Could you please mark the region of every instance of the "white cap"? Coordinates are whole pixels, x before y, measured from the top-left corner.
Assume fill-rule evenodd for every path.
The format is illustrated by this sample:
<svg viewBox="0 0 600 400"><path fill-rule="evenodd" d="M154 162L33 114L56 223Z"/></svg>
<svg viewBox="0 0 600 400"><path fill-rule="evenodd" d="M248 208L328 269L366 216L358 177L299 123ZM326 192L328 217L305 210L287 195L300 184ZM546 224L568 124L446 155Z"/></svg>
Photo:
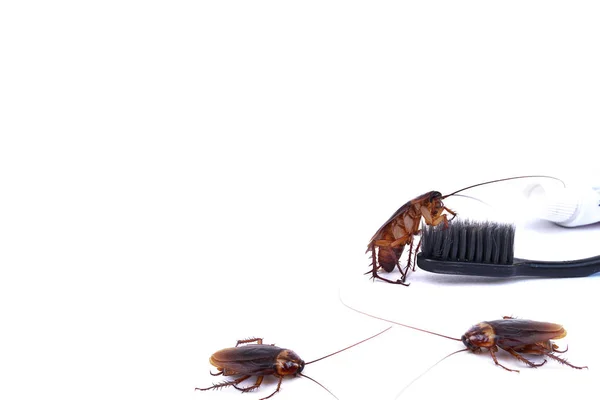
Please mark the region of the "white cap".
<svg viewBox="0 0 600 400"><path fill-rule="evenodd" d="M545 219L566 227L572 227L590 224L600 221L600 190L592 188L547 188L539 184L530 186L526 191L530 207L534 214L543 219Z"/></svg>

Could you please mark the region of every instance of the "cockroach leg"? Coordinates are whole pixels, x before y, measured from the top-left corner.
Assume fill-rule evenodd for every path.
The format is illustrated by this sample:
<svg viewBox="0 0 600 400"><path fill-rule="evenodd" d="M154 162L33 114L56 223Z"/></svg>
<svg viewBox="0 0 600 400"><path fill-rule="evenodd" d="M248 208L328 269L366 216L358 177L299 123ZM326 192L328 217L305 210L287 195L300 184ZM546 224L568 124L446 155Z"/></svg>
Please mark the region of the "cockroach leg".
<svg viewBox="0 0 600 400"><path fill-rule="evenodd" d="M419 239L419 241L416 248L414 258L413 271L415 270L417 255L420 249L420 248L422 241L422 236L420 236Z"/></svg>
<svg viewBox="0 0 600 400"><path fill-rule="evenodd" d="M503 368L508 371L515 372L519 372L521 371L517 370L510 369L501 364L497 359L495 354L498 350L499 349L495 346L489 348L489 352L495 364Z"/></svg>
<svg viewBox="0 0 600 400"><path fill-rule="evenodd" d="M372 267L369 271L365 272L365 276L367 274L372 274L372 279L375 280L376 276L376 272L379 268L377 265L377 263L375 245L372 245L367 251L371 250L371 257L372 261L370 265Z"/></svg>
<svg viewBox="0 0 600 400"><path fill-rule="evenodd" d="M401 280L404 282L407 276L407 271L402 271L402 269L400 263L400 259L403 252L404 246L401 246L402 250L401 250L399 255L397 258L396 262L396 266L401 274ZM390 248L391 251L395 253L394 249L392 248Z"/></svg>
<svg viewBox="0 0 600 400"><path fill-rule="evenodd" d="M404 281L406 276L408 273L411 267L411 265L413 261L413 242L411 239L409 246L408 260L407 263L405 271L403 275L403 281ZM414 272L414 268L413 266L413 270Z"/></svg>
<svg viewBox="0 0 600 400"><path fill-rule="evenodd" d="M404 272L402 269L400 263L400 259L396 260L396 266L401 274L401 279L399 279L403 282L405 282L407 271L408 273L408 269L407 268ZM410 258L410 254L409 252L409 256Z"/></svg>
<svg viewBox="0 0 600 400"><path fill-rule="evenodd" d="M562 364L567 365L573 368L578 369L588 369L588 367L587 366L579 367L571 364L566 360L559 357L549 352L548 351L545 355L557 361Z"/></svg>
<svg viewBox="0 0 600 400"><path fill-rule="evenodd" d="M223 374L223 371L219 371L218 373L212 373L210 370L209 373L213 376L218 376Z"/></svg>
<svg viewBox="0 0 600 400"><path fill-rule="evenodd" d="M263 344L263 339L261 338L249 338L251 339L238 340L235 347L237 347L241 344L253 343L262 344Z"/></svg>
<svg viewBox="0 0 600 400"><path fill-rule="evenodd" d="M448 212L448 213L452 215L452 216L449 221L452 221L457 215L457 213L448 208L444 206L444 210Z"/></svg>
<svg viewBox="0 0 600 400"><path fill-rule="evenodd" d="M539 364L536 364L527 359L521 355L511 348L507 348L506 351L516 358L525 363L531 367L536 368L544 365L547 361L548 360L543 360L543 362Z"/></svg>
<svg viewBox="0 0 600 400"><path fill-rule="evenodd" d="M400 284L406 286L410 285L403 282L405 275L402 270L398 263L398 268L402 275L402 280L398 280L394 281L387 279L379 275L377 272L379 268L377 266L377 260L376 255L375 244L373 244L370 249L372 254L372 264L371 262L372 269L364 274L370 274L371 272L373 281L377 278L389 283L396 284Z"/></svg>
<svg viewBox="0 0 600 400"><path fill-rule="evenodd" d="M552 351L563 354L561 353L566 353L568 350L568 344L565 350L557 350L559 349L558 345L554 344L552 344Z"/></svg>
<svg viewBox="0 0 600 400"><path fill-rule="evenodd" d="M233 385L234 386L249 378L252 375L246 375L231 381L227 381L219 383L207 388L195 388L195 390L205 391L208 390L215 389L219 389L223 387L231 386Z"/></svg>
<svg viewBox="0 0 600 400"><path fill-rule="evenodd" d="M374 281L376 277L377 278L386 282L394 284L400 284L404 286L408 286L411 285L403 282L404 281L399 280L393 281L388 279L381 276L375 271L373 271L373 279Z"/></svg>
<svg viewBox="0 0 600 400"><path fill-rule="evenodd" d="M413 268L412 266L413 273L416 269L416 261L417 255L419 251L421 244L422 238L420 235L419 240L414 253L413 262ZM420 234L420 231L419 232Z"/></svg>
<svg viewBox="0 0 600 400"><path fill-rule="evenodd" d="M245 388L241 388L234 384L233 387L243 392L248 392L256 389L260 387L264 378L264 376L258 376L254 385L249 386Z"/></svg>
<svg viewBox="0 0 600 400"><path fill-rule="evenodd" d="M280 376L279 379L276 390L268 396L260 399L258 400L265 400L270 398L275 394L278 392L279 392L280 388L283 378L283 376Z"/></svg>
<svg viewBox="0 0 600 400"><path fill-rule="evenodd" d="M568 348L562 351L557 351L558 346L552 342L550 349L540 344L536 344L531 347L530 352L549 357L557 361L562 364L567 365L573 368L578 369L587 369L587 366L579 367L574 365L570 363L566 360L556 355L551 354L555 352L562 353L567 352Z"/></svg>
<svg viewBox="0 0 600 400"><path fill-rule="evenodd" d="M376 257L375 246L373 245L374 246L370 246L365 253L365 254L371 251L371 258L372 260L370 265L372 268L368 271L364 273L366 274L364 275L373 273L376 269L377 268L376 263ZM373 276L373 279L375 279L375 276Z"/></svg>

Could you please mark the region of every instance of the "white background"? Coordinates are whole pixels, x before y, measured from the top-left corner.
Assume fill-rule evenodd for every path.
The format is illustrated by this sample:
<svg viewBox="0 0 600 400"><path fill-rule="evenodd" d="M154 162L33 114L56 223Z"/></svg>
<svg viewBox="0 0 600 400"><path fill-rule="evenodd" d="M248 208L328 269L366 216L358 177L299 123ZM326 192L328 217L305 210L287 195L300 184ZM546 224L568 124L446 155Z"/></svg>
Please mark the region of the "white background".
<svg viewBox="0 0 600 400"><path fill-rule="evenodd" d="M393 2L373 1L234 2L157 1L49 2L4 2L0 8L0 398L258 400L274 391L273 380L250 395L228 388L215 392L193 391L220 379L210 376L209 354L252 335L294 350L308 361L348 345L389 326L347 310L340 301L382 316L458 337L472 324L509 315L564 324L570 334L559 345L569 345L568 360L591 368L582 372L551 362L536 371L503 356L499 359L522 373L509 373L495 366L488 355L459 354L443 362L404 391L400 399L440 395L467 398L545 397L597 392L600 363L597 329L598 277L569 280L490 280L451 278L415 271L409 289L368 280L367 242L380 225L403 203L431 189L446 193L481 181L521 174L552 174L569 182L587 176L599 178L597 137L600 130L600 5L593 1L518 1L496 2L468 1ZM320 381L341 399L360 398L392 399L432 364L463 344L396 327L376 340L305 368L306 374ZM446 202L463 217L483 209L519 221L516 256L567 259L599 254L599 225L571 231L528 219L516 200L521 186L505 184L471 193L494 207L456 197ZM275 399L333 398L311 381L287 378Z"/></svg>

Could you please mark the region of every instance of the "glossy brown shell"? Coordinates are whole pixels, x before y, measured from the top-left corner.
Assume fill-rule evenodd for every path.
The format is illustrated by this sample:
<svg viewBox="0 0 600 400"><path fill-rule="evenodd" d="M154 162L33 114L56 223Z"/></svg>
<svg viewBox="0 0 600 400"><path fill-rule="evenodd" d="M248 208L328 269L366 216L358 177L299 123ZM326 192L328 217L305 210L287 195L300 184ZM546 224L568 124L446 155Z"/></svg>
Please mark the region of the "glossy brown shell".
<svg viewBox="0 0 600 400"><path fill-rule="evenodd" d="M485 321L470 328L463 336L472 346L469 346L465 343L468 347L481 347L485 348L492 347L496 345L505 349L510 348L514 349L533 344L545 343L553 339L559 339L566 336L566 331L561 325L552 323L518 319L501 319L503 320Z"/></svg>
<svg viewBox="0 0 600 400"><path fill-rule="evenodd" d="M226 370L229 375L240 374L257 376L260 375L270 375L275 373L275 365L277 357L281 351L286 350L276 346L260 344L248 345L240 347L235 347L223 349L216 352L210 357L210 363L220 370Z"/></svg>

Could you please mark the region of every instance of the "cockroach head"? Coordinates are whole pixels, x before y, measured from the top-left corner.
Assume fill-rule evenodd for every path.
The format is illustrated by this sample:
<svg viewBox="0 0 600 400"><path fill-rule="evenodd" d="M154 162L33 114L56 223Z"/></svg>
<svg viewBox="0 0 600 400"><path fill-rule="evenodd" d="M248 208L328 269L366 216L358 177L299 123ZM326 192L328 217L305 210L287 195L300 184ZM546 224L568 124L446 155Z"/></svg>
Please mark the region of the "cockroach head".
<svg viewBox="0 0 600 400"><path fill-rule="evenodd" d="M444 197L443 197L441 193L436 191L432 191L429 195L428 201L429 205L428 206L433 217L434 216L440 215L438 214L442 212L444 206L442 201Z"/></svg>
<svg viewBox="0 0 600 400"><path fill-rule="evenodd" d="M485 322L480 323L475 325L468 330L461 338L464 345L473 352L477 352L481 351L481 347L488 348L495 344L495 332L493 327L489 323Z"/></svg>
<svg viewBox="0 0 600 400"><path fill-rule="evenodd" d="M294 351L290 350L282 350L279 354L276 359L276 372L281 376L289 375L293 375L301 373L304 368L305 363Z"/></svg>
<svg viewBox="0 0 600 400"><path fill-rule="evenodd" d="M431 191L430 194L429 198L429 202L432 202L436 200L441 199L443 198L442 193L441 193L437 191Z"/></svg>
<svg viewBox="0 0 600 400"><path fill-rule="evenodd" d="M461 339L464 345L470 350L474 352L478 350L480 348L473 344L467 335L462 335Z"/></svg>

